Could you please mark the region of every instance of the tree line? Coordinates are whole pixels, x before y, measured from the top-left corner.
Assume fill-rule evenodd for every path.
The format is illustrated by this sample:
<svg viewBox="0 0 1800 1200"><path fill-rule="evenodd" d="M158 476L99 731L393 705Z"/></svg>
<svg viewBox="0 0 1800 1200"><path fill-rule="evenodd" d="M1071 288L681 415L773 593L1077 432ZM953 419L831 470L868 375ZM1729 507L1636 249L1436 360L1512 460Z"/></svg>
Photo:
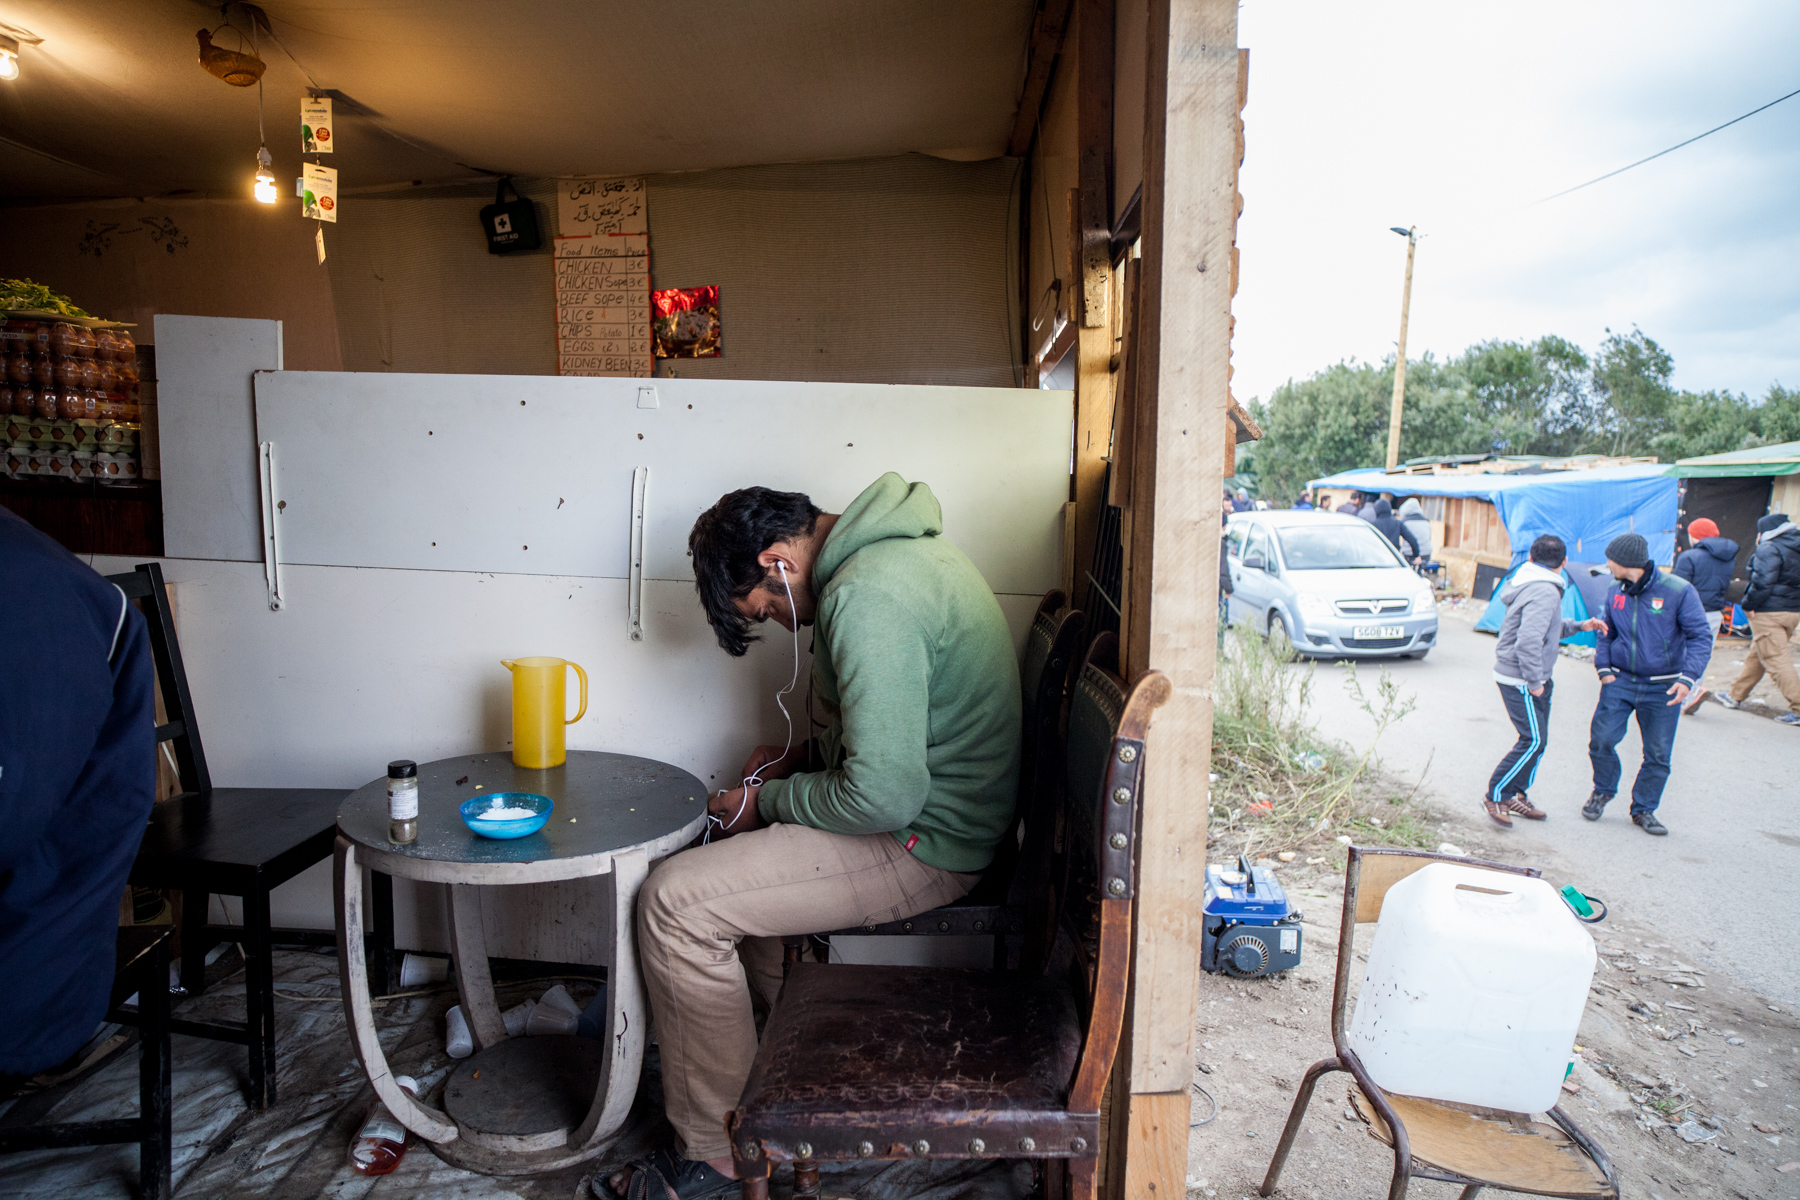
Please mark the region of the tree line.
<svg viewBox="0 0 1800 1200"><path fill-rule="evenodd" d="M1800 439L1800 392L1774 384L1761 400L1722 391L1690 392L1672 387L1673 357L1637 328L1608 335L1594 354L1553 334L1529 343L1498 340L1480 342L1442 363L1430 355L1408 361L1400 459L1476 454L1568 456L1577 454L1654 455L1663 462ZM1255 398L1247 405L1266 436L1240 458L1238 482L1277 504L1291 502L1312 478L1385 463L1395 361L1379 364L1345 361L1277 388L1266 402Z"/></svg>

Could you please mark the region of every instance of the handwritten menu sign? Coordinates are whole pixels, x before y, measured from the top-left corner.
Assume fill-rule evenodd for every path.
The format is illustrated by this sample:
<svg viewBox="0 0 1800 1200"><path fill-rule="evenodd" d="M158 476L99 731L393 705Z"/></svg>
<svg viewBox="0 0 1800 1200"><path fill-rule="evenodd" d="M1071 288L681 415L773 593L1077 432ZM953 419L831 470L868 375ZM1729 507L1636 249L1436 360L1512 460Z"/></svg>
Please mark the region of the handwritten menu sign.
<svg viewBox="0 0 1800 1200"><path fill-rule="evenodd" d="M559 375L649 377L652 373L649 254L646 191L643 178L566 180L560 183L558 209L560 234L555 241L554 259L557 309Z"/></svg>

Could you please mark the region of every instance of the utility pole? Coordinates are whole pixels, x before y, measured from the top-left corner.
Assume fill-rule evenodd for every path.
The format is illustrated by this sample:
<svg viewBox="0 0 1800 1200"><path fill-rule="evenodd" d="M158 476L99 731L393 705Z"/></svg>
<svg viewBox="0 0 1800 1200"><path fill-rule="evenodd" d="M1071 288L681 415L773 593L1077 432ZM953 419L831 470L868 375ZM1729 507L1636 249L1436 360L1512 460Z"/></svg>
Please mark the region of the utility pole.
<svg viewBox="0 0 1800 1200"><path fill-rule="evenodd" d="M1386 461L1387 468L1392 469L1398 466L1403 409L1406 366L1406 341L1414 258L1417 240L1415 227L1410 228L1392 227L1392 231L1407 238L1408 246L1395 375Z"/></svg>

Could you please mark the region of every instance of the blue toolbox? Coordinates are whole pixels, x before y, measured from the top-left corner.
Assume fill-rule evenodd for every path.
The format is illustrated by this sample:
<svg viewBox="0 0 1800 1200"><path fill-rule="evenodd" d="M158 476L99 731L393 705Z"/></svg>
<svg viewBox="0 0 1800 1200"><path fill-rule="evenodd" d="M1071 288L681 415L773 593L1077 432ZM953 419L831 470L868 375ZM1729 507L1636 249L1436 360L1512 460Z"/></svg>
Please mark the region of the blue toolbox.
<svg viewBox="0 0 1800 1200"><path fill-rule="evenodd" d="M1241 856L1235 870L1218 864L1208 866L1204 891L1202 965L1205 970L1240 978L1255 978L1297 968L1301 958L1301 914L1291 908L1288 899L1269 868L1251 865Z"/></svg>

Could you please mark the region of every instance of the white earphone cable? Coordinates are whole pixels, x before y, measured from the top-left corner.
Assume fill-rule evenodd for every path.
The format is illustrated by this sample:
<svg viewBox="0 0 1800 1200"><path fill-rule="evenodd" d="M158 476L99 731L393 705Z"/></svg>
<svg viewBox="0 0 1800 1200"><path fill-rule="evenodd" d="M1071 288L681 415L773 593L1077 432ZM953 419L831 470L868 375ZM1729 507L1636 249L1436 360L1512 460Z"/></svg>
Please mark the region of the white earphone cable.
<svg viewBox="0 0 1800 1200"><path fill-rule="evenodd" d="M789 604L790 618L793 622L793 664L790 682L776 693L775 700L786 721L787 732L782 755L774 761L783 761L793 746L793 726L792 715L785 705L785 698L793 692L797 685L799 660L798 655L798 619L783 563L778 558L776 563ZM771 764L765 763L743 779L740 785L743 795L736 810L728 822L716 814L708 814L707 825L701 844L708 844L715 831L721 832L741 819L748 797L748 787L762 785L761 771Z"/></svg>

